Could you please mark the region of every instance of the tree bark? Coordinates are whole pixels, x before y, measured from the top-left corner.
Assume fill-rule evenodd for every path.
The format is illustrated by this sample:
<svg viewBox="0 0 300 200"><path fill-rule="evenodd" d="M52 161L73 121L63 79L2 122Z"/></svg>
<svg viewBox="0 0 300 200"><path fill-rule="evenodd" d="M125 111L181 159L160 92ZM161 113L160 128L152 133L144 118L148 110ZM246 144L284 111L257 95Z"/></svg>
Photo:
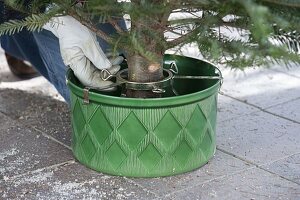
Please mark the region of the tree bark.
<svg viewBox="0 0 300 200"><path fill-rule="evenodd" d="M162 56L161 57L157 62L151 61L149 61L141 56L136 54L137 55L132 55L127 59L128 67L128 80L134 82L144 83L151 82L155 82L163 79ZM160 97L160 95L148 90L149 91L137 90L133 90L129 89L131 90L127 90L126 95L127 97L138 98L155 98Z"/></svg>
<svg viewBox="0 0 300 200"><path fill-rule="evenodd" d="M150 58L144 55L140 51L138 48L133 50L128 56L127 60L128 66L128 80L134 82L144 83L149 82L155 82L163 79L163 65L162 67L163 59L163 55L165 50L165 46L163 45L162 41L164 41L164 30L161 26L156 23L153 23L149 18L141 16L137 16L131 18L131 28L132 34L135 34L135 39L141 43L137 45L142 45L146 52L150 52L153 56ZM127 90L126 94L128 97L139 98L147 98L160 97L160 95L155 94L151 91L131 90ZM154 39L150 31L155 29L156 39Z"/></svg>

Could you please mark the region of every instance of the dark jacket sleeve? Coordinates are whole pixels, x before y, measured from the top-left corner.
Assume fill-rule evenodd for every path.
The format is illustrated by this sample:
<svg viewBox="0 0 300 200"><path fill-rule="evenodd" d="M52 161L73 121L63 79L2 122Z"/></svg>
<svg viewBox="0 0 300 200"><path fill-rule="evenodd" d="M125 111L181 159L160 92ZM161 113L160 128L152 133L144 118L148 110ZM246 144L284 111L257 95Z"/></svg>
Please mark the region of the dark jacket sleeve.
<svg viewBox="0 0 300 200"><path fill-rule="evenodd" d="M25 14L14 10L6 6L3 1L0 1L0 14L1 12L0 19L0 23L2 23L11 19L21 19L27 16ZM27 3L29 3L29 1L24 1Z"/></svg>

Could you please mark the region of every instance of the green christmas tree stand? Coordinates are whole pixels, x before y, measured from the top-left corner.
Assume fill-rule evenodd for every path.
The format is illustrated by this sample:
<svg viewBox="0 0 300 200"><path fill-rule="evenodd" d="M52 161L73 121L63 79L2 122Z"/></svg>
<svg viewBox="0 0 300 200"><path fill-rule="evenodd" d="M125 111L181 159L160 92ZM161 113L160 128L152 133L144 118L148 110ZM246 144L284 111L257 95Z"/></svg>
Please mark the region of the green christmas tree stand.
<svg viewBox="0 0 300 200"><path fill-rule="evenodd" d="M181 95L177 96L171 95L172 90L166 92L167 97L150 99L143 99L120 97L120 90L112 94L105 94L91 89L88 94L89 103L84 102L84 87L76 78L70 69L67 75L67 83L70 89L71 97L72 129L72 149L75 157L83 164L97 171L109 174L132 177L153 177L173 175L190 171L196 169L205 164L213 157L216 147L216 135L217 95L221 84L220 80L207 79L203 80L191 79L175 79L173 87ZM178 65L179 75L208 76L217 76L216 69L212 64L193 58L171 55L165 55L164 64L167 68L173 60Z"/></svg>

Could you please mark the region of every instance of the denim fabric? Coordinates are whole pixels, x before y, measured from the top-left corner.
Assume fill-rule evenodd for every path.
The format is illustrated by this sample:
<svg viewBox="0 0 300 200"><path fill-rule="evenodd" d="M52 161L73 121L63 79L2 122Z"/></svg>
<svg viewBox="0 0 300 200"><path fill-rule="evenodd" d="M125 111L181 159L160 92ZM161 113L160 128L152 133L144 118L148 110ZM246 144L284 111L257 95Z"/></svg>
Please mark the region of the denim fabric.
<svg viewBox="0 0 300 200"><path fill-rule="evenodd" d="M64 98L70 104L70 100L69 91L66 84L66 77L65 79L67 68L63 62L60 52L59 43L58 39L50 32L46 30L44 30L40 32L34 32L33 34L34 38L39 50L39 55L42 60L45 67L47 71L47 76L49 77L49 81L53 84L58 91Z"/></svg>
<svg viewBox="0 0 300 200"><path fill-rule="evenodd" d="M9 36L1 36L1 45L4 50L8 53L20 59L29 61L47 80L51 82L68 103L70 103L69 91L67 87L65 77L67 68L64 64L60 53L59 42L57 38L50 32L46 30L31 33L25 30L19 33ZM115 33L115 29L110 25L106 24L102 24L99 28L108 34L111 34ZM99 43L104 52L109 51L109 45L103 40L98 38ZM125 29L126 27L124 21L120 21L120 26Z"/></svg>
<svg viewBox="0 0 300 200"><path fill-rule="evenodd" d="M13 56L22 60L26 60L31 62L31 63L46 79L50 81L48 75L46 68L43 63L42 59L40 57L40 53L37 45L34 38L33 34L27 31L22 31L22 32L9 36L8 35L4 35L0 37L1 43L2 48L9 54Z"/></svg>
<svg viewBox="0 0 300 200"><path fill-rule="evenodd" d="M8 53L22 60L26 60L30 62L38 72L46 78L50 82L51 82L68 103L70 102L69 92L66 85L65 76L67 69L64 64L61 57L60 52L58 39L49 31L43 30L44 31L31 33L32 32L25 31L9 36L5 35L1 37L1 45L4 50Z"/></svg>

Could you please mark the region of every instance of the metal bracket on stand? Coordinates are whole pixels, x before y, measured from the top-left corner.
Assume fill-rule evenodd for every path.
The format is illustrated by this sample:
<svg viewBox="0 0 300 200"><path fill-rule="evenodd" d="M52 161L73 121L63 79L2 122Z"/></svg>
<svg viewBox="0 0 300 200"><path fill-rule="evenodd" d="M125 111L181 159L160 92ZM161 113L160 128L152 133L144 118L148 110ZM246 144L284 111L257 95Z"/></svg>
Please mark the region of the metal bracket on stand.
<svg viewBox="0 0 300 200"><path fill-rule="evenodd" d="M89 96L89 92L90 88L89 87L85 87L83 90L83 102L85 105L90 103Z"/></svg>
<svg viewBox="0 0 300 200"><path fill-rule="evenodd" d="M174 73L173 79L216 79L221 80L221 84L223 79L221 71L215 66L214 66L215 68L218 72L219 76L207 76L199 75L201 76L185 75L175 75L179 73L178 67L177 66L175 62L172 62L170 65L170 66L169 70Z"/></svg>
<svg viewBox="0 0 300 200"><path fill-rule="evenodd" d="M126 89L137 90L151 91L154 93L164 93L166 88L171 85L170 84L171 80L173 76L172 72L170 70L166 70L164 69L165 78L159 81L153 82L148 82L144 83L140 82L135 82L129 81L122 77L126 76L126 74L128 70L126 69L120 71L116 74L117 84L125 84L126 88Z"/></svg>
<svg viewBox="0 0 300 200"><path fill-rule="evenodd" d="M172 81L171 80L171 85L173 93L177 96L179 95L177 91L175 89L173 83L174 83L174 79L205 79L220 80L220 84L222 87L223 81L223 77L221 72L219 68L212 64L215 68L217 71L219 76L207 76L199 75L201 76L184 75L177 75L179 72L178 68L175 62L172 62L170 65L169 72L170 70L173 74Z"/></svg>

